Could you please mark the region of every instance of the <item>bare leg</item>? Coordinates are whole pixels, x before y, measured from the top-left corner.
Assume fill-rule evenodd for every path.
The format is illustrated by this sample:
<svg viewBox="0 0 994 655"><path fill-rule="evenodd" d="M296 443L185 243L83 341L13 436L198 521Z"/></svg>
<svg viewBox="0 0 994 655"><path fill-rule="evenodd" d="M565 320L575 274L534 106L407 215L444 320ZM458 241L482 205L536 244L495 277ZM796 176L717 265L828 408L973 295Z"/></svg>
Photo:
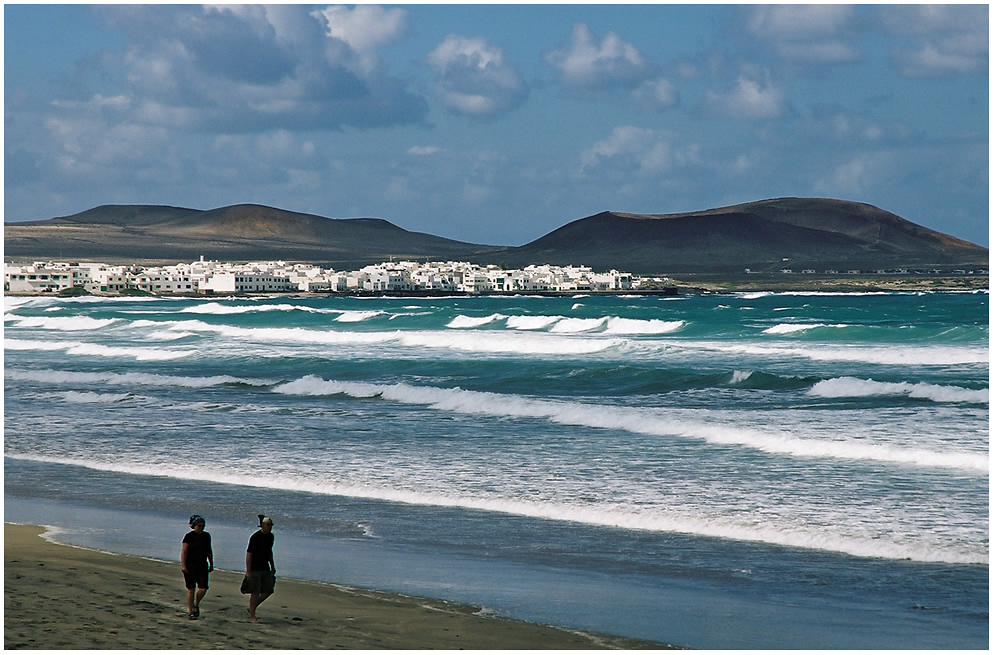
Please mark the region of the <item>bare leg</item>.
<svg viewBox="0 0 994 655"><path fill-rule="evenodd" d="M260 592L256 593L251 593L249 600L249 618L250 622L255 623L259 622L256 616L256 608L269 597L272 595L272 592Z"/></svg>
<svg viewBox="0 0 994 655"><path fill-rule="evenodd" d="M198 588L195 599L195 611L199 616L199 606L202 600L207 592L207 588Z"/></svg>

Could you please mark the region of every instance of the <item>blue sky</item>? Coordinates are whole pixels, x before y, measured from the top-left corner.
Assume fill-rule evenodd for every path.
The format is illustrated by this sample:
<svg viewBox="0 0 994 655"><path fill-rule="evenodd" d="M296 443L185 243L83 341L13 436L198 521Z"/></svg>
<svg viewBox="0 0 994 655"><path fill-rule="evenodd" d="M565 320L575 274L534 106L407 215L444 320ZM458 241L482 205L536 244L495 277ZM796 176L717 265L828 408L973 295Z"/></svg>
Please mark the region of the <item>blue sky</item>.
<svg viewBox="0 0 994 655"><path fill-rule="evenodd" d="M4 9L5 138L4 221L35 220L70 214L102 204L160 204L205 209L249 202L336 218L379 217L411 230L477 243L520 246L571 221L606 210L645 213L691 211L780 196L834 197L870 203L918 223L987 246L989 235L989 18L987 5L462 5L6 5Z"/></svg>

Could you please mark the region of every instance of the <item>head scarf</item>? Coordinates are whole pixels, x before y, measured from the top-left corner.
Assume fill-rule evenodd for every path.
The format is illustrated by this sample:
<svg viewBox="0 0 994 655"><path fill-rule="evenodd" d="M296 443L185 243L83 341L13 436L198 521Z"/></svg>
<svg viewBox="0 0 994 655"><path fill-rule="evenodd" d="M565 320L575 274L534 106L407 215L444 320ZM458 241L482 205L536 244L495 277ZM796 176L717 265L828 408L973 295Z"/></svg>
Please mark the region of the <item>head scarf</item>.
<svg viewBox="0 0 994 655"><path fill-rule="evenodd" d="M206 525L205 519L199 514L195 514L190 517L189 522L190 527L193 528L197 522L203 521Z"/></svg>

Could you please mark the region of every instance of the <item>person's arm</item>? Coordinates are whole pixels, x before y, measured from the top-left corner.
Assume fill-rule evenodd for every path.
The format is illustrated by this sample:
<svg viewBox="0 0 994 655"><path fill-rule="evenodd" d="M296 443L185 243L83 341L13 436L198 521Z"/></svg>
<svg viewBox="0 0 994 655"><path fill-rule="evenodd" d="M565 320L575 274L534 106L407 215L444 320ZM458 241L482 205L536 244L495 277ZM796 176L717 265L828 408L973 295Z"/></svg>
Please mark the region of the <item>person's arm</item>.
<svg viewBox="0 0 994 655"><path fill-rule="evenodd" d="M252 551L246 551L245 570L246 570L245 577L250 577L252 569Z"/></svg>
<svg viewBox="0 0 994 655"><path fill-rule="evenodd" d="M181 570L185 573L187 570L187 556L189 547L188 543L184 541L182 545L181 556Z"/></svg>
<svg viewBox="0 0 994 655"><path fill-rule="evenodd" d="M210 538L208 538L207 547L207 558L209 566L208 568L208 572L212 572L214 568L212 547Z"/></svg>

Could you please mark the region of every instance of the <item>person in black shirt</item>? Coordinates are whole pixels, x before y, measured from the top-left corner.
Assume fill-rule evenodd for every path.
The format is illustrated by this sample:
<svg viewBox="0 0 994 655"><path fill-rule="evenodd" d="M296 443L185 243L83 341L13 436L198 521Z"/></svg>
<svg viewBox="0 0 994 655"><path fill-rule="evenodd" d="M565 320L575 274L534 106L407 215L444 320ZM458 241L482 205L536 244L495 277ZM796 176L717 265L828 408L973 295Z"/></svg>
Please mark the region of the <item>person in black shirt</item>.
<svg viewBox="0 0 994 655"><path fill-rule="evenodd" d="M200 612L200 604L208 589L209 583L209 573L213 571L213 555L210 534L205 531L205 520L202 516L195 514L190 517L189 523L192 530L185 535L182 542L181 561L181 567L184 577L187 590L187 606L189 619L193 620L199 618Z"/></svg>
<svg viewBox="0 0 994 655"><path fill-rule="evenodd" d="M269 516L259 515L260 527L250 538L246 554L246 571L241 592L250 594L248 610L250 623L258 623L256 608L274 593L276 572L273 554L274 535L272 533L273 521Z"/></svg>

